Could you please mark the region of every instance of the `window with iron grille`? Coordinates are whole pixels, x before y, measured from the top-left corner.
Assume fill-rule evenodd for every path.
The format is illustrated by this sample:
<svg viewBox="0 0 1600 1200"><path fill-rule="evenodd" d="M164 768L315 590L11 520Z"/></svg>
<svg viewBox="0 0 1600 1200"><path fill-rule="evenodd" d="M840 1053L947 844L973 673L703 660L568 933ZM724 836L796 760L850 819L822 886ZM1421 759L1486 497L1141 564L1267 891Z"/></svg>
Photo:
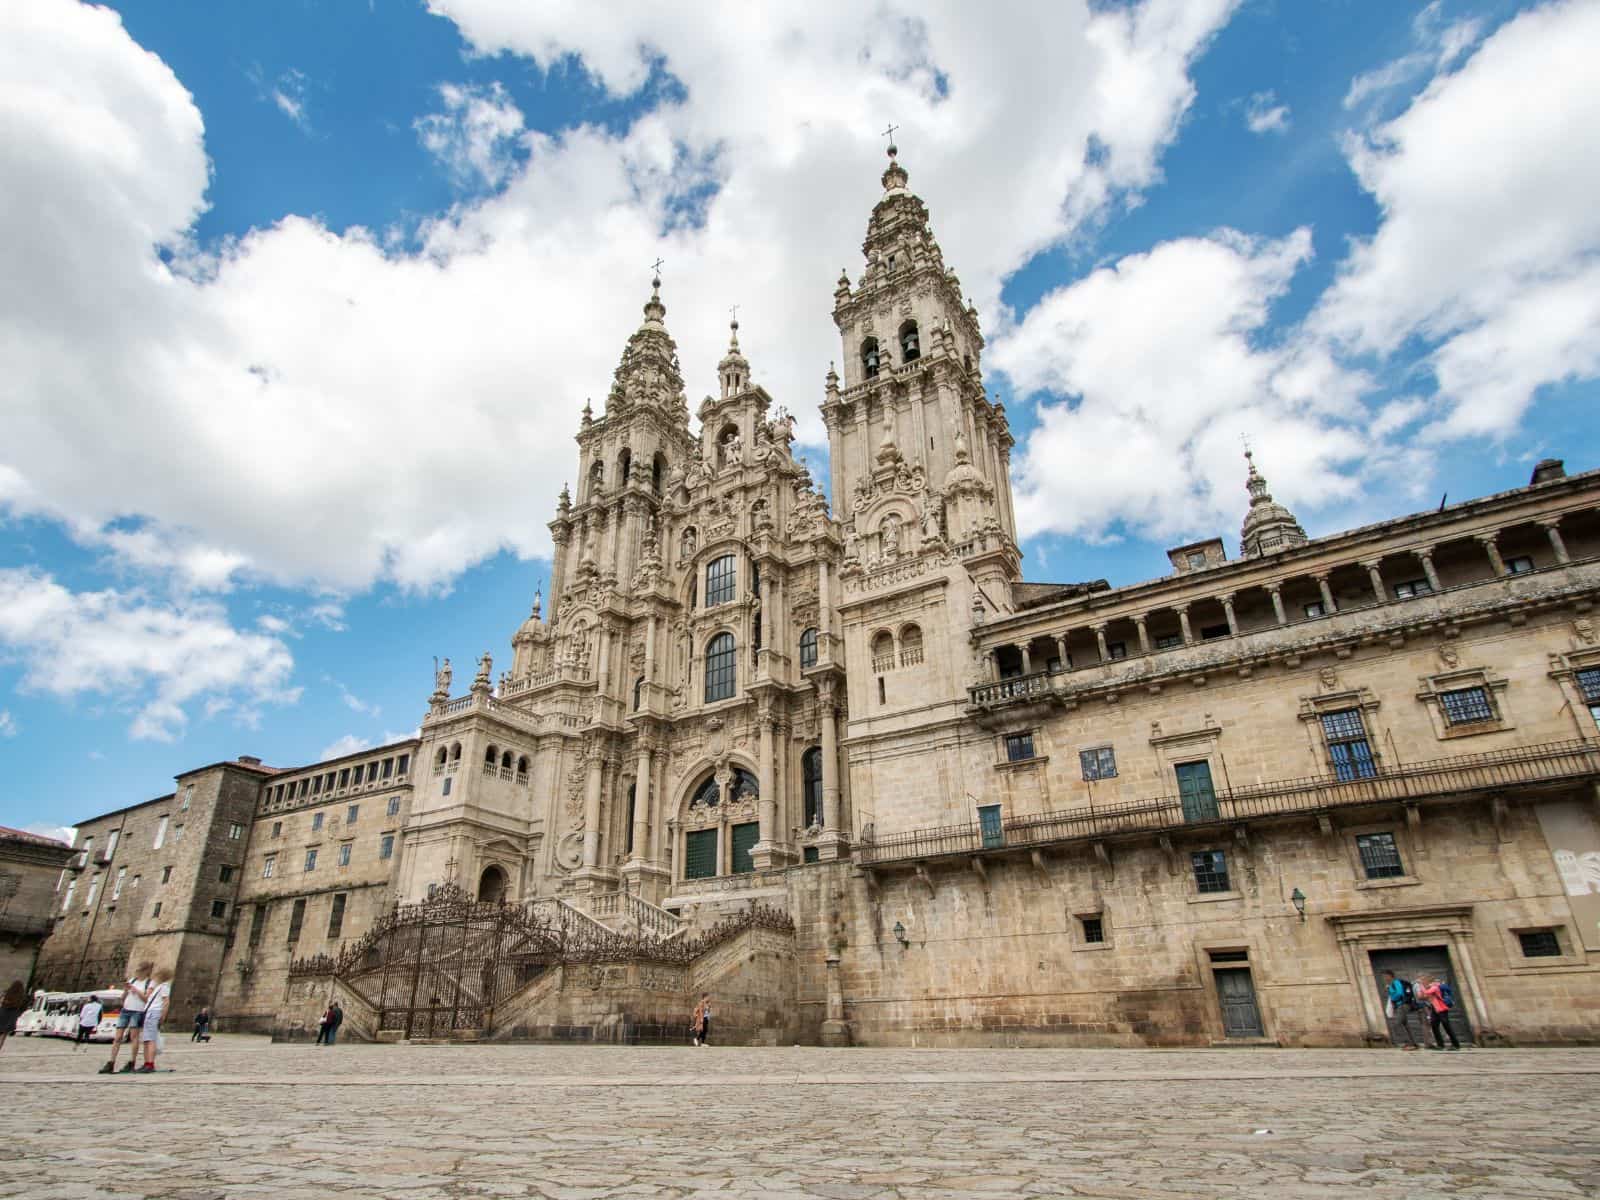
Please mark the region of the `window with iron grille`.
<svg viewBox="0 0 1600 1200"><path fill-rule="evenodd" d="M729 698L735 694L736 650L733 634L724 632L717 635L708 643L705 660L705 699L708 703Z"/></svg>
<svg viewBox="0 0 1600 1200"><path fill-rule="evenodd" d="M1518 936L1523 956L1528 958L1541 957L1559 957L1562 953L1555 929L1539 929L1519 931Z"/></svg>
<svg viewBox="0 0 1600 1200"><path fill-rule="evenodd" d="M759 838L759 822L749 822L730 826L731 871L735 874L749 873L755 870L751 853Z"/></svg>
<svg viewBox="0 0 1600 1200"><path fill-rule="evenodd" d="M1230 890L1225 852L1217 849L1190 853L1198 892L1205 894L1226 892Z"/></svg>
<svg viewBox="0 0 1600 1200"><path fill-rule="evenodd" d="M718 831L713 829L688 832L685 836L685 870L685 879L709 878L717 875L717 843Z"/></svg>
<svg viewBox="0 0 1600 1200"><path fill-rule="evenodd" d="M306 905L306 901L303 897L293 902L287 940L292 945L298 941L303 924Z"/></svg>
<svg viewBox="0 0 1600 1200"><path fill-rule="evenodd" d="M1368 880L1405 876L1405 871L1393 833L1382 832L1358 835L1356 841L1359 857Z"/></svg>
<svg viewBox="0 0 1600 1200"><path fill-rule="evenodd" d="M254 947L258 945L260 941L267 909L265 904L256 905L252 914L248 940L249 946Z"/></svg>
<svg viewBox="0 0 1600 1200"><path fill-rule="evenodd" d="M808 628L802 632L799 643L800 663L803 668L815 666L818 658L818 631L814 628Z"/></svg>
<svg viewBox="0 0 1600 1200"><path fill-rule="evenodd" d="M1088 781L1116 777L1117 771L1114 751L1112 747L1102 747L1080 751L1080 763L1083 779Z"/></svg>
<svg viewBox="0 0 1600 1200"><path fill-rule="evenodd" d="M1080 918L1083 942L1087 944L1097 944L1105 942L1103 920L1101 916L1089 916Z"/></svg>
<svg viewBox="0 0 1600 1200"><path fill-rule="evenodd" d="M1592 717L1600 724L1600 667L1577 671L1576 678L1580 691Z"/></svg>
<svg viewBox="0 0 1600 1200"><path fill-rule="evenodd" d="M1377 773L1360 710L1352 708L1321 714L1320 718L1330 758L1336 777L1342 781L1370 778Z"/></svg>
<svg viewBox="0 0 1600 1200"><path fill-rule="evenodd" d="M343 893L338 893L333 896L327 935L330 939L340 937L342 930L342 923L347 900L347 895Z"/></svg>
<svg viewBox="0 0 1600 1200"><path fill-rule="evenodd" d="M1031 730L1005 735L1005 746L1007 761L1013 762L1034 758L1035 754Z"/></svg>
<svg viewBox="0 0 1600 1200"><path fill-rule="evenodd" d="M1495 714L1486 689L1482 687L1470 687L1440 693L1438 698L1448 725L1459 725L1495 720Z"/></svg>
<svg viewBox="0 0 1600 1200"><path fill-rule="evenodd" d="M706 574L706 607L711 607L732 601L735 597L735 561L733 555L725 555L714 560L708 564Z"/></svg>

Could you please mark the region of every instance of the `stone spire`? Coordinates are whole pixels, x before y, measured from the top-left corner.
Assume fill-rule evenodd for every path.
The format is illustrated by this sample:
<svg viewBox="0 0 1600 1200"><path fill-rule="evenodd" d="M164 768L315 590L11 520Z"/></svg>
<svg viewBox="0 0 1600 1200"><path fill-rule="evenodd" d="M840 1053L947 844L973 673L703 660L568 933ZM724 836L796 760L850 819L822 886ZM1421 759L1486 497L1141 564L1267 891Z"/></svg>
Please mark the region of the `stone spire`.
<svg viewBox="0 0 1600 1200"><path fill-rule="evenodd" d="M1256 469L1251 451L1246 448L1245 455L1248 465L1247 488L1250 498L1250 506L1242 524L1240 552L1243 557L1258 557L1306 544L1309 540L1304 530L1290 510L1274 501L1268 489L1267 481Z"/></svg>
<svg viewBox="0 0 1600 1200"><path fill-rule="evenodd" d="M728 398L736 394L748 385L750 377L750 366L740 349L738 341L739 324L736 317L737 305L730 323L730 341L728 351L718 364L718 369L723 399Z"/></svg>
<svg viewBox="0 0 1600 1200"><path fill-rule="evenodd" d="M644 305L642 323L628 341L614 375L606 406L607 416L619 415L636 405L652 406L673 413L681 412L686 422L686 401L682 400L683 383L677 358L676 346L665 325L666 308L660 297L661 279L657 272L651 280L652 293Z"/></svg>

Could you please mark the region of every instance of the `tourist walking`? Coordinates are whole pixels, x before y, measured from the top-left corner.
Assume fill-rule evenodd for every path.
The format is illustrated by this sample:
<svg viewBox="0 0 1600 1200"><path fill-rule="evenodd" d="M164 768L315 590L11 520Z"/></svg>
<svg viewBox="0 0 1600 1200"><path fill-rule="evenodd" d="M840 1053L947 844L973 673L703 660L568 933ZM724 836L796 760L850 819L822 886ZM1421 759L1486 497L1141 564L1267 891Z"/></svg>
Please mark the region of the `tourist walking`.
<svg viewBox="0 0 1600 1200"><path fill-rule="evenodd" d="M1415 1051L1419 1049L1419 1045L1411 1030L1411 1022L1415 1019L1420 1023L1420 1016L1412 982L1396 977L1395 971L1385 969L1383 991L1385 999L1385 1013L1392 1039L1397 1028L1404 1040L1402 1050Z"/></svg>
<svg viewBox="0 0 1600 1200"><path fill-rule="evenodd" d="M161 1048L160 1022L170 1001L172 970L163 967L155 972L150 981L142 1029L142 1043L144 1051L143 1073L155 1072L157 1053Z"/></svg>
<svg viewBox="0 0 1600 1200"><path fill-rule="evenodd" d="M324 1010L319 1020L318 1029L315 1044L321 1045L328 1041L332 1018L332 1007L331 1005Z"/></svg>
<svg viewBox="0 0 1600 1200"><path fill-rule="evenodd" d="M75 1044L76 1049L81 1050L87 1045L100 1024L103 1008L100 1001L92 994L80 1009L78 1016L77 1034Z"/></svg>
<svg viewBox="0 0 1600 1200"><path fill-rule="evenodd" d="M1446 1050L1442 1033L1448 1035L1450 1043L1449 1050L1456 1051L1460 1049L1460 1043L1448 1020L1448 1014L1453 1005L1453 995L1450 986L1436 977L1424 975L1419 977L1417 993L1427 1007L1436 1050Z"/></svg>
<svg viewBox="0 0 1600 1200"><path fill-rule="evenodd" d="M344 1018L343 1010L338 1001L334 1000L329 1009L329 1019L325 1044L330 1046L335 1044L336 1036Z"/></svg>
<svg viewBox="0 0 1600 1200"><path fill-rule="evenodd" d="M153 964L147 960L138 964L134 977L127 981L108 1063L98 1073L110 1074L115 1072L119 1050L125 1038L131 1042L129 1062L123 1068L124 1073L132 1072L137 1068L142 1028L146 1006L146 996Z"/></svg>
<svg viewBox="0 0 1600 1200"><path fill-rule="evenodd" d="M712 1009L709 994L703 994L693 1013L692 1020L693 1044L696 1046L709 1045L711 1033Z"/></svg>
<svg viewBox="0 0 1600 1200"><path fill-rule="evenodd" d="M193 1042L205 1042L210 1040L209 1029L211 1021L211 1015L207 1006L202 1006L194 1018L194 1030L191 1040Z"/></svg>
<svg viewBox="0 0 1600 1200"><path fill-rule="evenodd" d="M0 1048L3 1048L6 1038L14 1033L17 1021L27 1004L27 996L25 986L21 980L13 980L0 1000Z"/></svg>

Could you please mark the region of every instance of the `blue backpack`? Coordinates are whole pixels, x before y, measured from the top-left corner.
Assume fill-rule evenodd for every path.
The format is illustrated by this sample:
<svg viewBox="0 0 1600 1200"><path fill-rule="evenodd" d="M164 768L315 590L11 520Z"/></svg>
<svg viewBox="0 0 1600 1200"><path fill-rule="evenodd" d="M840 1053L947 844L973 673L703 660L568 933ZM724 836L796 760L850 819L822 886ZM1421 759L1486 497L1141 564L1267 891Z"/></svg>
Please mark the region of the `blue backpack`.
<svg viewBox="0 0 1600 1200"><path fill-rule="evenodd" d="M1449 983L1445 982L1441 982L1440 987L1440 998L1447 1008L1454 1008L1454 1003L1453 992Z"/></svg>

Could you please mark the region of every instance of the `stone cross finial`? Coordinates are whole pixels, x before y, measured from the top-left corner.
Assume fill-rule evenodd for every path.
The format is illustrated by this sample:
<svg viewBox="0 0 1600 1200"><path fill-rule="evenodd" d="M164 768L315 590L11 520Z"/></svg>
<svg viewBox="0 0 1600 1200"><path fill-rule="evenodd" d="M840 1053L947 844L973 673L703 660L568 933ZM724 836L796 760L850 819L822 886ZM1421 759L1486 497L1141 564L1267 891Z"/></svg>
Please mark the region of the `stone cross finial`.
<svg viewBox="0 0 1600 1200"><path fill-rule="evenodd" d="M897 152L897 148L894 143L893 136L899 127L890 123L882 134L889 139L889 154L893 155Z"/></svg>

